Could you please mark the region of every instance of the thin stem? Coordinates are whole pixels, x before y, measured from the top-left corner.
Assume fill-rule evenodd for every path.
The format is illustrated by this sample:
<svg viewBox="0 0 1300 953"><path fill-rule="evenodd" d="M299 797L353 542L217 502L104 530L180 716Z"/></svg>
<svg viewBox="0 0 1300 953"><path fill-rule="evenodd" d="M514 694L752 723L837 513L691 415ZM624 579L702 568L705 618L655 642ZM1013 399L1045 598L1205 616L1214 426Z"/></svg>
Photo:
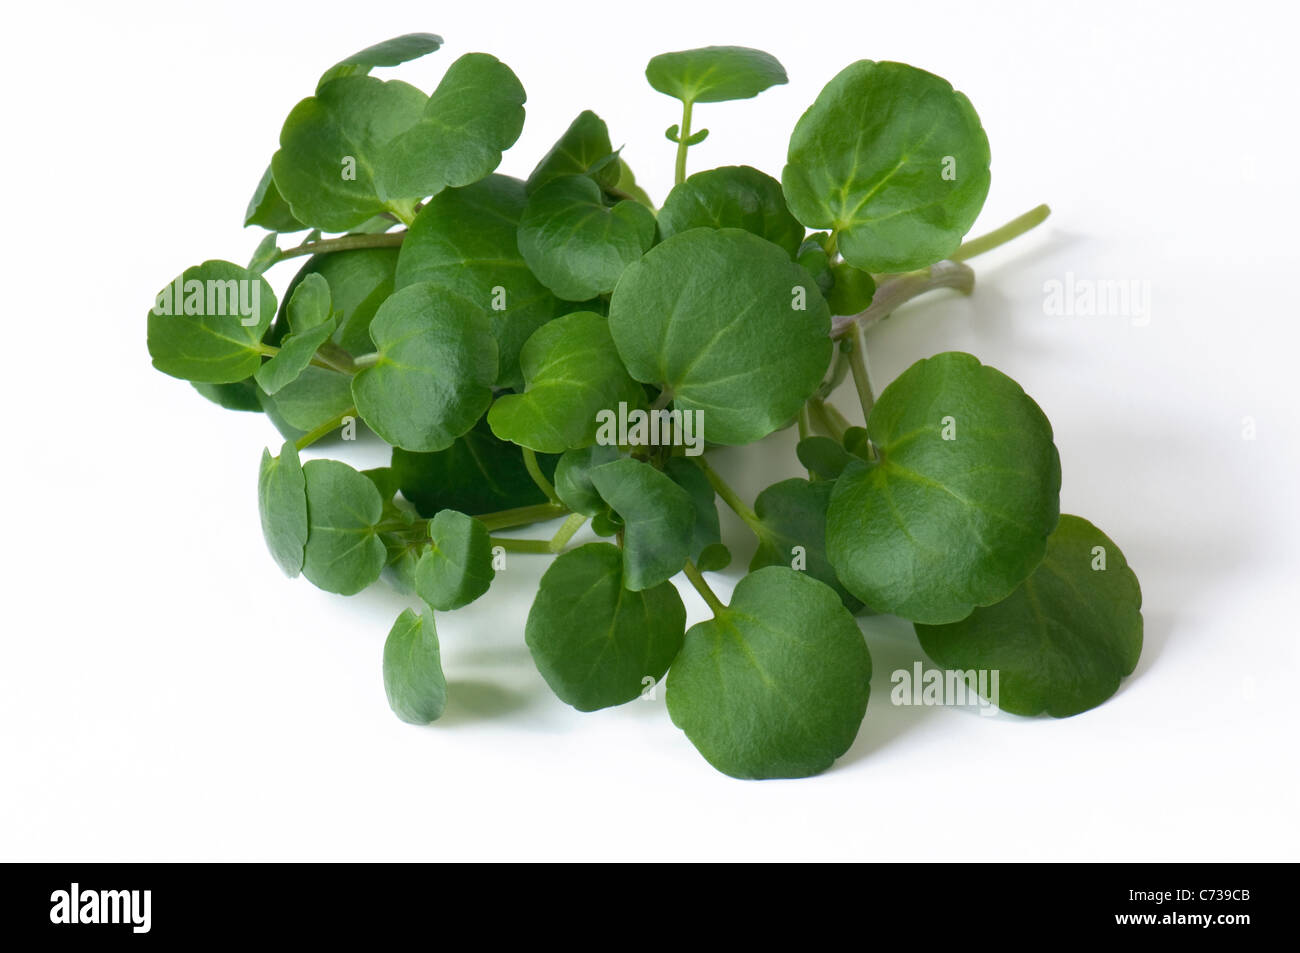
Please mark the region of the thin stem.
<svg viewBox="0 0 1300 953"><path fill-rule="evenodd" d="M898 307L923 293L948 287L969 295L974 285L974 272L964 263L944 260L924 270L890 277L880 282L868 308L855 315L837 316L832 319L831 337L836 339L846 336L852 326L869 327L889 316Z"/></svg>
<svg viewBox="0 0 1300 953"><path fill-rule="evenodd" d="M554 504L559 503L554 487L541 471L535 452L527 448L523 448L522 452L526 469L536 485L541 489L549 501Z"/></svg>
<svg viewBox="0 0 1300 953"><path fill-rule="evenodd" d="M692 561L688 560L684 567L684 573L712 611L716 616L726 612L727 608L711 589L698 568Z"/></svg>
<svg viewBox="0 0 1300 953"><path fill-rule="evenodd" d="M568 514L569 510L561 505L549 502L478 515L476 518L480 520L490 532L500 530L525 526L554 519Z"/></svg>
<svg viewBox="0 0 1300 953"><path fill-rule="evenodd" d="M800 440L806 439L810 434L812 429L812 425L807 404L800 408L797 419L798 434Z"/></svg>
<svg viewBox="0 0 1300 953"><path fill-rule="evenodd" d="M684 102L682 122L678 133L675 172L675 184L680 185L686 180L686 165L687 151L689 147L687 141L691 133L691 123L693 103L688 100Z"/></svg>
<svg viewBox="0 0 1300 953"><path fill-rule="evenodd" d="M851 373L863 412L864 420L868 420L875 400L870 381L866 357L865 334L861 324L853 324L853 348L849 356Z"/></svg>
<svg viewBox="0 0 1300 953"><path fill-rule="evenodd" d="M827 412L827 406L822 399L812 398L805 405L812 423L823 434L841 442L847 427L838 426L831 418Z"/></svg>
<svg viewBox="0 0 1300 953"><path fill-rule="evenodd" d="M836 407L822 399L821 403L823 411L826 413L828 419L838 432L841 440L844 434L852 425Z"/></svg>
<svg viewBox="0 0 1300 953"><path fill-rule="evenodd" d="M755 534L761 537L762 526L756 514L705 460L704 456L699 456L697 461L717 494Z"/></svg>
<svg viewBox="0 0 1300 953"><path fill-rule="evenodd" d="M274 264L293 257L368 248L397 247L401 245L407 232L390 233L345 235L340 237L309 242L279 252L270 264Z"/></svg>
<svg viewBox="0 0 1300 953"><path fill-rule="evenodd" d="M352 407L300 437L295 443L296 449L300 451L311 445L341 426L349 418L354 418L357 413L356 407Z"/></svg>
<svg viewBox="0 0 1300 953"><path fill-rule="evenodd" d="M549 550L556 553L561 552L573 536L587 522L587 517L580 513L571 513L553 537L549 542Z"/></svg>
<svg viewBox="0 0 1300 953"><path fill-rule="evenodd" d="M1028 212L986 234L962 244L958 250L951 256L951 260L960 262L984 253L1016 238L1042 223L1050 216L1049 205L1041 204Z"/></svg>
<svg viewBox="0 0 1300 953"><path fill-rule="evenodd" d="M550 554L554 551L550 547L550 542L546 540L515 539L506 537L489 536L491 547L499 547L508 552L530 553L537 554Z"/></svg>

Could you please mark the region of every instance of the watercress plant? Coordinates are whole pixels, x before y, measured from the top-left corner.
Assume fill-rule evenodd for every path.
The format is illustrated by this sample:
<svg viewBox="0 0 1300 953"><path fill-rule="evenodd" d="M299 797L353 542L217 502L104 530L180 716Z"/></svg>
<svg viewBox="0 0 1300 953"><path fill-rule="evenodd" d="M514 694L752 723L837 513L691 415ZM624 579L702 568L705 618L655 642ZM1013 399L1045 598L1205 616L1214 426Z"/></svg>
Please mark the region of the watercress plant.
<svg viewBox="0 0 1300 953"><path fill-rule="evenodd" d="M781 181L746 165L686 173L689 149L709 133L693 127L695 106L752 97L787 78L776 58L750 48L712 47L654 56L645 71L652 87L680 101L673 190L656 209L598 116L582 111L524 181L494 171L523 128L525 91L509 66L482 52L455 59L432 94L369 74L440 49L439 37L412 33L340 60L290 113L244 219L268 231L247 266L211 260L188 269L157 295L147 323L153 365L229 409L265 412L285 440L276 455L264 449L257 486L262 528L276 564L332 593L353 594L385 577L418 601L394 622L382 655L383 682L394 713L413 724L437 720L447 700L434 612L451 612L487 594L508 552L551 559L521 633L543 677L561 700L584 712L627 703L664 679L670 718L714 767L738 778L800 777L825 770L851 746L868 706L872 657L854 615L890 612L914 623L923 649L942 667L1001 672L1000 706L1011 713L1068 716L1099 704L1134 670L1142 644L1141 591L1118 546L1087 520L1059 513L1060 463L1047 416L1014 380L965 352L924 356L877 394L868 374L867 331L904 302L933 289L973 290L968 259L1041 223L1045 206L963 245L989 190L989 145L972 103L943 79L905 64L859 60L835 76L795 125ZM807 477L775 481L750 505L707 462L712 446L751 444L793 426ZM749 569L725 604L704 578L732 561L719 529L719 498L757 538ZM361 472L339 460L299 458L317 442L353 437L362 423L392 447L391 466ZM854 427L827 398L850 376L866 423ZM712 616L688 628L677 578L697 588ZM262 272L305 257L279 305ZM515 539L509 529L556 520L551 540ZM585 523L602 541L572 543Z"/></svg>

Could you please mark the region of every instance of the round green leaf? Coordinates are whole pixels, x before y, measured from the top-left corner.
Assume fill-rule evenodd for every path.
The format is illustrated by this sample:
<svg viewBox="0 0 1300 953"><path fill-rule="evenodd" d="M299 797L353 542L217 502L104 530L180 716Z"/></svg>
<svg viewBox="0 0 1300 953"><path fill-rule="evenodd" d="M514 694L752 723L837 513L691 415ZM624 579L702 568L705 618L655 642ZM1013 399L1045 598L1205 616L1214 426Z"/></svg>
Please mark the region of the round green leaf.
<svg viewBox="0 0 1300 953"><path fill-rule="evenodd" d="M445 709L446 683L441 664L440 651L433 612L426 607L419 615L410 609L403 610L390 631L383 649L383 675L386 694L391 708L403 722L424 725L437 720Z"/></svg>
<svg viewBox="0 0 1300 953"><path fill-rule="evenodd" d="M978 215L989 188L990 146L970 101L940 77L904 64L861 60L844 69L827 86L800 119L792 135L782 181L790 210L806 227L835 229L840 252L849 264L869 272L900 272L923 267L952 255Z"/></svg>
<svg viewBox="0 0 1300 953"><path fill-rule="evenodd" d="M271 457L269 450L264 449L259 472L258 487L259 513L263 533L272 556L284 572L292 578L301 572L304 560L304 550L308 537L308 518L305 480L297 451L293 443L286 441L278 457Z"/></svg>
<svg viewBox="0 0 1300 953"><path fill-rule="evenodd" d="M699 228L670 237L628 268L612 296L609 327L626 368L636 380L654 383L671 391L674 408L701 412L705 438L717 444L742 444L755 441L789 422L819 385L831 359L829 311L813 279L779 247L744 230Z"/></svg>
<svg viewBox="0 0 1300 953"><path fill-rule="evenodd" d="M261 363L261 343L277 307L274 293L263 277L227 261L211 260L189 269L158 293L147 320L147 343L154 367L165 374L195 382L233 383L254 375Z"/></svg>
<svg viewBox="0 0 1300 953"><path fill-rule="evenodd" d="M793 257L799 250L805 231L786 206L781 184L766 174L747 166L732 166L696 173L670 191L658 216L659 231L663 238L698 227L743 229L782 247Z"/></svg>
<svg viewBox="0 0 1300 953"><path fill-rule="evenodd" d="M616 445L598 445L565 452L560 458L555 469L554 488L561 502L571 510L593 518L607 510L608 506L593 484L591 474L595 468L618 459L622 453Z"/></svg>
<svg viewBox="0 0 1300 953"><path fill-rule="evenodd" d="M302 573L316 586L327 591L345 595L353 595L377 580L387 560L386 548L374 528L382 516L383 504L378 489L370 479L346 464L331 460L312 460L302 466L307 498L308 530Z"/></svg>
<svg viewBox="0 0 1300 953"><path fill-rule="evenodd" d="M732 777L757 779L803 777L824 771L851 746L867 708L872 660L857 624L829 586L785 567L767 567L744 577L735 588L731 604L714 618L691 627L668 676L666 697L669 715L711 765Z"/></svg>
<svg viewBox="0 0 1300 953"><path fill-rule="evenodd" d="M519 226L518 247L532 272L559 297L579 302L612 291L627 266L638 260L653 243L655 235L655 216L641 203L627 199L607 208L600 185L586 175L568 175L553 179L530 196Z"/></svg>
<svg viewBox="0 0 1300 953"><path fill-rule="evenodd" d="M796 447L796 454L802 465L816 477L824 481L832 481L837 479L852 459L850 453L837 441L828 437L816 435L801 439Z"/></svg>
<svg viewBox="0 0 1300 953"><path fill-rule="evenodd" d="M558 557L543 576L526 623L525 639L541 674L559 698L581 711L591 711L629 702L661 678L681 648L685 627L685 609L677 590L668 581L637 592L624 586L622 557L616 547L607 543L588 543Z"/></svg>
<svg viewBox="0 0 1300 953"><path fill-rule="evenodd" d="M455 510L443 509L428 523L432 546L420 558L415 570L415 587L417 594L434 609L448 611L460 608L472 602L487 591L495 574L492 564L492 546L488 532L481 522Z"/></svg>
<svg viewBox="0 0 1300 953"><path fill-rule="evenodd" d="M654 89L687 103L724 101L750 98L772 86L789 82L785 70L773 56L755 49L735 46L712 46L703 48L660 54L650 60L646 69L647 80Z"/></svg>
<svg viewBox="0 0 1300 953"><path fill-rule="evenodd" d="M470 186L441 192L418 214L403 243L397 265L396 285L399 289L418 282L430 282L475 304L487 318L499 351L499 386L522 386L518 357L524 343L539 326L562 312L560 303L532 274L519 250L516 229L527 200L522 181L494 174Z"/></svg>
<svg viewBox="0 0 1300 953"><path fill-rule="evenodd" d="M834 484L827 481L810 482L799 478L792 478L772 485L763 490L755 500L754 509L759 521L759 545L749 565L750 572L768 566L781 566L802 571L833 588L849 612L857 612L863 605L841 583L826 554L826 515Z"/></svg>
<svg viewBox="0 0 1300 953"><path fill-rule="evenodd" d="M873 299L876 287L874 279L870 273L856 268L843 262L837 262L829 267L833 283L826 297L833 315L855 315L866 309Z"/></svg>
<svg viewBox="0 0 1300 953"><path fill-rule="evenodd" d="M937 663L949 669L998 672L996 703L1002 710L1024 715L1047 714L1061 718L1095 707L1115 693L1121 681L1136 668L1143 642L1140 587L1121 550L1093 524L1077 516L1062 515L1041 564L1008 598L994 605L976 609L965 619L945 625L915 625L922 647Z"/></svg>
<svg viewBox="0 0 1300 953"><path fill-rule="evenodd" d="M315 95L299 102L289 115L280 133L280 148L271 159L275 184L298 220L323 231L344 232L391 208L376 179L375 165L386 143L420 119L428 99L419 89L398 81L386 82L364 75L339 78L323 85Z"/></svg>
<svg viewBox="0 0 1300 953"><path fill-rule="evenodd" d="M663 473L650 465L630 458L622 458L592 469L590 475L595 489L624 522L623 554L624 568L624 585L630 590L642 590L658 585L680 571L691 554L695 513L695 506L689 493Z"/></svg>
<svg viewBox="0 0 1300 953"><path fill-rule="evenodd" d="M381 152L378 176L385 194L391 198L410 198L434 195L448 187L463 187L484 178L500 164L502 153L516 141L523 127L525 92L515 74L495 57L484 53L467 53L454 62L424 106L422 116L408 129L395 137Z"/></svg>
<svg viewBox="0 0 1300 953"><path fill-rule="evenodd" d="M876 462L852 462L837 480L827 515L828 555L845 587L872 608L933 625L965 618L974 607L999 602L1014 590L1041 560L1059 513L1060 464L1047 417L1015 381L966 353L946 352L914 364L880 394L868 421L867 431L880 456Z"/></svg>
<svg viewBox="0 0 1300 953"><path fill-rule="evenodd" d="M380 306L371 324L371 335L379 351L376 363L360 370L353 379L352 392L360 415L373 430L395 447L426 452L445 449L470 429L490 404L497 363L497 349L481 311L465 299L449 295L430 282L403 287Z"/></svg>
<svg viewBox="0 0 1300 953"><path fill-rule="evenodd" d="M526 385L524 393L500 396L489 410L488 421L497 436L538 452L557 453L594 444L598 427L597 414L604 409L617 412L620 402L634 408L643 401L643 389L627 374L616 351L604 316L590 312L577 312L546 323L527 340L521 355L521 367Z"/></svg>
<svg viewBox="0 0 1300 953"><path fill-rule="evenodd" d="M529 194L558 177L575 174L588 174L597 163L610 157L613 152L607 127L604 121L592 111L586 109L570 125L562 136L539 162L527 179L526 187ZM615 175L622 169L615 164Z"/></svg>
<svg viewBox="0 0 1300 953"><path fill-rule="evenodd" d="M275 394L264 397L269 407L268 414L274 411L290 426L302 433L310 432L349 411L353 406L350 376L338 372L314 366L309 366L290 383L283 386Z"/></svg>
<svg viewBox="0 0 1300 953"><path fill-rule="evenodd" d="M440 48L443 42L442 37L427 33L411 33L389 39L368 47L342 60L324 73L318 81L318 88L331 80L345 76L364 75L376 66L385 67L396 66L423 56Z"/></svg>

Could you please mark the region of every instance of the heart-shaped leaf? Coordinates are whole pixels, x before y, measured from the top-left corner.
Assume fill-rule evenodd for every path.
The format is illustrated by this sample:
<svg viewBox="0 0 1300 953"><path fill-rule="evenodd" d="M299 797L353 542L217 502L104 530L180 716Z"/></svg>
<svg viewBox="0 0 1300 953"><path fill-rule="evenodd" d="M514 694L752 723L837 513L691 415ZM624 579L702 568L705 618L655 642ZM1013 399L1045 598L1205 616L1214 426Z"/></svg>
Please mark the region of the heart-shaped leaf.
<svg viewBox="0 0 1300 953"><path fill-rule="evenodd" d="M593 312L577 312L546 323L528 339L521 354L521 366L526 384L524 393L500 396L489 410L488 421L497 436L538 452L557 453L593 444L596 438L600 410L617 411L621 403L634 408L643 400L643 389L626 373L610 336L606 318Z"/></svg>
<svg viewBox="0 0 1300 953"><path fill-rule="evenodd" d="M318 81L318 89L331 80L346 76L365 75L374 67L391 67L416 59L439 49L443 42L442 37L427 33L410 33L386 40L366 48L345 58L325 72Z"/></svg>
<svg viewBox="0 0 1300 953"><path fill-rule="evenodd" d="M269 450L264 450L259 471L258 488L259 512L263 533L272 556L284 572L292 578L301 572L304 560L304 550L309 533L305 479L297 451L293 443L285 442L278 457L271 457Z"/></svg>
<svg viewBox="0 0 1300 953"><path fill-rule="evenodd" d="M211 260L189 269L158 293L147 318L147 340L154 367L168 375L196 382L217 383L237 382L253 375L261 364L263 339L277 308L274 293L263 277L227 261Z"/></svg>
<svg viewBox="0 0 1300 953"><path fill-rule="evenodd" d="M565 175L554 179L532 194L519 224L518 247L532 272L559 297L579 302L612 291L625 269L653 245L655 234L655 217L644 205L632 200L622 200L612 207L605 206L601 187L587 175Z"/></svg>
<svg viewBox="0 0 1300 953"><path fill-rule="evenodd" d="M923 649L939 664L950 669L998 672L996 683L991 676L984 684L997 686L996 704L1004 710L1023 715L1046 713L1059 718L1094 708L1115 693L1122 679L1136 668L1143 642L1140 587L1119 548L1088 520L1063 514L1049 541L1043 562L1008 598L994 605L975 609L966 619L944 625L915 625Z"/></svg>
<svg viewBox="0 0 1300 953"><path fill-rule="evenodd" d="M652 58L646 68L646 76L652 88L687 103L728 101L750 98L773 86L789 82L785 70L773 56L757 49L734 46L712 46L703 48L661 54Z"/></svg>
<svg viewBox="0 0 1300 953"><path fill-rule="evenodd" d="M875 462L850 464L836 482L827 517L828 555L845 587L872 608L929 624L952 622L967 616L974 607L1002 601L1040 562L1059 515L1060 464L1047 417L1015 381L966 353L946 352L914 364L882 392L870 415L867 431L879 455Z"/></svg>
<svg viewBox="0 0 1300 953"><path fill-rule="evenodd" d="M415 587L417 594L435 610L450 611L468 605L487 591L495 575L492 563L492 546L488 532L481 522L455 510L443 509L429 523L429 533L432 545L421 557L415 571Z"/></svg>
<svg viewBox="0 0 1300 953"><path fill-rule="evenodd" d="M900 272L924 267L952 255L978 215L988 191L990 153L987 139L970 101L940 77L904 64L861 60L844 69L827 86L800 119L792 135L782 181L791 212L807 227L833 229L838 235L838 249L849 264L868 272Z"/></svg>
<svg viewBox="0 0 1300 953"><path fill-rule="evenodd" d="M633 378L669 389L675 409L701 411L706 439L721 444L741 444L755 441L789 422L819 385L831 358L829 309L811 277L777 246L744 230L699 228L670 237L628 268L612 296L609 327L625 365Z"/></svg>
<svg viewBox="0 0 1300 953"><path fill-rule="evenodd" d="M311 460L302 466L307 498L308 530L302 573L316 586L327 591L345 595L353 595L377 580L387 560L386 548L374 528L382 516L383 502L373 482L350 466L334 460Z"/></svg>
<svg viewBox="0 0 1300 953"><path fill-rule="evenodd" d="M801 778L824 771L851 746L867 708L872 661L857 623L828 586L804 574L774 565L745 576L736 586L730 605L708 620L691 627L668 676L666 698L671 718L712 766L734 778Z"/></svg>
<svg viewBox="0 0 1300 953"><path fill-rule="evenodd" d="M408 608L402 611L386 639L383 652L383 673L385 689L390 706L402 721L423 726L437 720L446 708L446 683L441 664L440 651L433 612L426 607L418 614Z"/></svg>
<svg viewBox="0 0 1300 953"><path fill-rule="evenodd" d="M731 166L696 173L670 192L658 217L659 231L664 238L698 227L744 229L781 247L794 257L803 241L805 229L787 209L780 182L749 166Z"/></svg>
<svg viewBox="0 0 1300 953"><path fill-rule="evenodd" d="M525 639L541 674L559 698L581 711L591 711L631 701L662 677L682 646L686 617L684 605L673 584L665 582L639 591L625 587L623 561L617 548L609 543L588 543L558 557L542 578L526 624Z"/></svg>
<svg viewBox="0 0 1300 953"><path fill-rule="evenodd" d="M448 189L432 199L416 218L403 243L397 267L396 285L399 289L418 282L433 282L438 288L473 302L486 315L499 350L499 386L522 386L518 357L524 343L538 327L562 312L560 302L533 276L517 246L517 226L527 200L522 181L494 174L464 189Z"/></svg>
<svg viewBox="0 0 1300 953"><path fill-rule="evenodd" d="M691 554L696 507L687 491L651 465L629 458L623 458L592 469L590 475L594 488L623 520L625 533L623 542L624 584L630 590L648 589L668 579L682 569Z"/></svg>
<svg viewBox="0 0 1300 953"><path fill-rule="evenodd" d="M352 391L357 409L368 425L389 443L409 450L428 452L445 449L472 427L490 404L497 367L497 349L482 311L467 300L448 294L430 282L405 287L383 302L369 327L379 353L375 364L361 369L353 378Z"/></svg>

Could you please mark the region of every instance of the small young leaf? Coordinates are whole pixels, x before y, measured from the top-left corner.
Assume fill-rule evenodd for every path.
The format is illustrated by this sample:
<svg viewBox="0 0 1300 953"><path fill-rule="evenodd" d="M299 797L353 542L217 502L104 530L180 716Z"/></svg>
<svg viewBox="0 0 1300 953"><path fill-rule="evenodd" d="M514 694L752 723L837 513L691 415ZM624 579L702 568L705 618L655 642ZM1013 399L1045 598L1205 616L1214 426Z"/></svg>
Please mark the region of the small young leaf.
<svg viewBox="0 0 1300 953"><path fill-rule="evenodd" d="M258 245L249 261L248 269L252 274L261 275L274 263L280 252L277 244L278 233L272 232L265 235Z"/></svg>
<svg viewBox="0 0 1300 953"><path fill-rule="evenodd" d="M812 278L777 246L744 230L699 228L670 237L628 268L611 298L609 327L626 368L635 379L667 388L673 396L673 409L701 411L705 438L714 443L741 444L757 440L789 422L818 387L831 359L830 313Z"/></svg>
<svg viewBox="0 0 1300 953"><path fill-rule="evenodd" d="M828 555L845 587L872 608L929 624L955 622L977 607L1001 601L1025 579L1042 558L1059 513L1060 463L1048 419L1016 382L964 352L946 352L914 364L882 392L873 409L866 428L879 454L877 462L852 463L836 481L827 516Z"/></svg>
<svg viewBox="0 0 1300 953"><path fill-rule="evenodd" d="M608 331L607 319L596 313L581 311L550 321L531 336L521 352L521 366L526 384L524 393L499 396L487 415L495 435L539 452L557 453L594 444L598 427L597 414L603 410L617 410L621 403L635 408L643 399L643 390L625 371Z"/></svg>
<svg viewBox="0 0 1300 953"><path fill-rule="evenodd" d="M787 209L780 182L749 166L730 166L697 173L670 191L658 218L660 234L665 238L698 227L744 229L785 249L793 258L803 241L804 228Z"/></svg>
<svg viewBox="0 0 1300 953"><path fill-rule="evenodd" d="M691 552L696 507L687 491L650 465L630 458L622 458L595 468L590 473L592 483L600 495L622 519L624 524L624 585L631 590L649 589L668 579L682 569Z"/></svg>
<svg viewBox="0 0 1300 953"><path fill-rule="evenodd" d="M940 77L904 64L861 60L844 69L825 88L795 126L782 181L790 209L805 226L836 230L839 250L849 264L869 272L902 272L926 266L952 255L982 207L990 183L988 141L970 101Z"/></svg>
<svg viewBox="0 0 1300 953"><path fill-rule="evenodd" d="M517 226L527 200L522 181L501 175L492 175L464 189L448 189L432 199L418 215L402 245L397 267L396 287L400 289L418 282L432 281L438 288L473 302L487 318L499 349L499 386L514 387L523 386L518 357L524 343L543 323L564 312L560 303L532 274L520 253L517 240Z"/></svg>
<svg viewBox="0 0 1300 953"><path fill-rule="evenodd" d="M975 609L967 618L945 625L915 625L924 651L945 669L974 670L998 671L998 707L1017 714L1065 717L1093 708L1114 694L1123 678L1136 668L1143 642L1140 587L1119 548L1095 526L1078 516L1062 515L1041 564L1008 598L994 605Z"/></svg>
<svg viewBox="0 0 1300 953"><path fill-rule="evenodd" d="M821 479L827 481L837 479L852 459L851 454L838 442L828 437L816 435L800 440L796 447L796 455L805 468Z"/></svg>
<svg viewBox="0 0 1300 953"><path fill-rule="evenodd" d="M426 725L438 719L446 707L446 683L441 664L440 651L433 612L425 606L419 615L409 608L402 611L389 633L383 649L383 673L385 689L390 706L402 721L413 724Z"/></svg>
<svg viewBox="0 0 1300 953"><path fill-rule="evenodd" d="M560 699L583 712L619 705L638 697L647 685L659 681L681 648L685 627L685 609L677 590L668 581L639 591L625 586L623 561L616 546L606 543L588 543L558 557L544 574L526 623L525 639L541 674Z"/></svg>
<svg viewBox="0 0 1300 953"><path fill-rule="evenodd" d="M374 528L382 516L383 503L378 490L372 481L348 465L334 460L311 460L302 467L305 480L309 526L302 572L317 588L344 595L352 595L364 589L378 578L387 560L386 548Z"/></svg>
<svg viewBox="0 0 1300 953"><path fill-rule="evenodd" d="M587 174L597 162L610 156L613 151L607 126L603 120L592 111L584 110L570 125L562 136L539 162L527 179L526 190L530 195L542 186L561 176L576 174Z"/></svg>
<svg viewBox="0 0 1300 953"><path fill-rule="evenodd" d="M448 187L466 187L493 172L500 163L503 152L515 142L523 128L525 93L515 74L495 57L484 53L467 53L454 62L429 98L418 121L395 138L382 150L379 159L379 179L385 194L391 198L410 198L434 195Z"/></svg>
<svg viewBox="0 0 1300 953"><path fill-rule="evenodd" d="M429 522L429 534L433 545L420 558L415 570L415 587L417 594L433 608L442 611L450 611L468 605L487 591L495 575L492 563L492 546L488 532L481 522L455 510L443 509Z"/></svg>
<svg viewBox="0 0 1300 953"><path fill-rule="evenodd" d="M428 98L419 89L398 81L385 82L363 74L334 79L319 88L316 95L300 101L289 114L280 133L280 148L271 159L275 183L296 218L310 226L327 231L344 232L391 208L388 199L406 197L381 195L374 168L387 142L420 120Z"/></svg>
<svg viewBox="0 0 1300 953"><path fill-rule="evenodd" d="M871 274L842 262L837 262L829 266L833 283L829 292L826 296L833 315L854 315L866 309L874 296L876 285Z"/></svg>
<svg viewBox="0 0 1300 953"><path fill-rule="evenodd" d="M308 516L305 478L294 443L285 442L278 457L271 457L269 450L264 449L258 479L259 514L263 533L273 558L289 577L296 577L303 570L304 550L308 537Z"/></svg>
<svg viewBox="0 0 1300 953"><path fill-rule="evenodd" d="M532 272L559 297L579 302L611 291L628 265L638 260L655 240L655 220L653 214L637 201L623 200L611 208L604 204L602 188L587 175L568 175L553 179L530 196L521 220L518 235L519 249Z"/></svg>
<svg viewBox="0 0 1300 953"><path fill-rule="evenodd" d="M330 294L329 308L338 315L337 327L332 339L344 350L355 357L374 352L374 346L369 333L369 325L380 304L390 296L394 289L394 276L399 250L394 248L354 249L353 250L312 256L292 280L286 292L286 300L270 338L270 343L277 343L289 329L288 303L301 284L312 275L318 275L327 282Z"/></svg>
<svg viewBox="0 0 1300 953"><path fill-rule="evenodd" d="M561 502L571 510L593 518L607 510L608 505L596 489L591 477L592 470L604 464L619 459L621 454L618 447L610 445L598 445L565 452L559 459L554 476L554 487Z"/></svg>
<svg viewBox="0 0 1300 953"><path fill-rule="evenodd" d="M255 375L258 384L267 395L273 395L298 378L309 365L318 348L331 336L335 328L334 318L329 318L323 323L310 327L303 331L291 333L282 341L280 352L259 368Z"/></svg>
<svg viewBox="0 0 1300 953"><path fill-rule="evenodd" d="M345 58L325 72L318 81L318 89L331 80L345 76L366 75L373 67L391 67L416 59L439 49L443 42L442 37L427 33L410 33L386 40L366 48Z"/></svg>
<svg viewBox="0 0 1300 953"><path fill-rule="evenodd" d="M372 429L392 445L424 452L443 450L470 429L490 404L497 367L497 349L482 311L465 299L446 294L430 282L403 287L380 306L369 328L379 352L377 362L356 372L351 389L360 415Z"/></svg>
<svg viewBox="0 0 1300 953"><path fill-rule="evenodd" d="M871 659L858 625L830 588L808 576L783 567L767 567L744 577L735 588L731 604L710 620L692 626L667 679L666 701L671 718L712 766L733 777L759 779L805 777L825 770L851 746L866 710L870 687Z"/></svg>
<svg viewBox="0 0 1300 953"><path fill-rule="evenodd" d="M211 260L187 270L158 294L147 318L147 344L155 368L168 375L192 381L210 383L233 383L254 375L261 363L261 343L275 313L277 299L264 278L227 261Z"/></svg>
<svg viewBox="0 0 1300 953"><path fill-rule="evenodd" d="M653 89L688 103L715 102L750 98L773 86L789 82L785 70L773 56L759 50L734 46L712 46L698 49L661 54L652 58L646 68L646 77Z"/></svg>
<svg viewBox="0 0 1300 953"><path fill-rule="evenodd" d="M278 191L273 178L271 167L268 165L248 205L245 216L244 226L257 225L275 233L291 233L308 228L305 224L297 220L289 206Z"/></svg>
<svg viewBox="0 0 1300 953"><path fill-rule="evenodd" d="M332 317L333 311L331 290L327 279L318 272L304 274L302 281L297 283L288 298L287 305L287 315L290 329L294 332L302 332L326 323Z"/></svg>

